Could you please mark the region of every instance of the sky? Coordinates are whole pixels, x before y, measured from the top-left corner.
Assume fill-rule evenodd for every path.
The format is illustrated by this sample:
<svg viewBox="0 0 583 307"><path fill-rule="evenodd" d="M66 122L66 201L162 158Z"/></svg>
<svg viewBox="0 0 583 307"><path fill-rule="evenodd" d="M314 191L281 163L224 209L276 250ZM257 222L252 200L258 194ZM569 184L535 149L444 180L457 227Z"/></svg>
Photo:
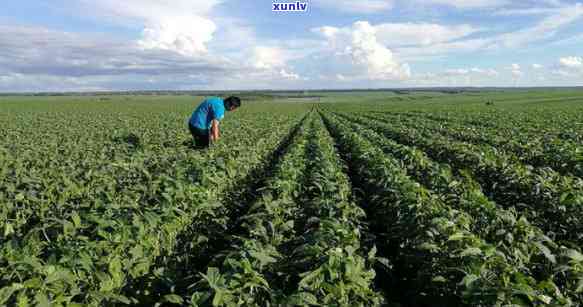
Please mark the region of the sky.
<svg viewBox="0 0 583 307"><path fill-rule="evenodd" d="M91 0L20 0L3 2L0 12L0 92L152 90L223 90L388 88L449 86L502 86L506 87L547 86L583 86L583 2L561 0L300 0L308 5L306 12L274 12L273 1L261 0ZM293 0L278 0L278 4Z"/></svg>

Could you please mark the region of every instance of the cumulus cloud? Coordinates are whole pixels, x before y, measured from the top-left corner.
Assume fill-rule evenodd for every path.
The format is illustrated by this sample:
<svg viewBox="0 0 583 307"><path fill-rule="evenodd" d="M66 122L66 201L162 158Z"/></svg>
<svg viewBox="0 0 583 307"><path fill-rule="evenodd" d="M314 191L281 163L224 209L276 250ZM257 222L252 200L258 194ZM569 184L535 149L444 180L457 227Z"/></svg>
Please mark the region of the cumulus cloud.
<svg viewBox="0 0 583 307"><path fill-rule="evenodd" d="M332 27L326 27L314 29L313 31L320 34L327 39L336 56L348 56L357 71L365 74L367 79L376 80L400 80L408 78L411 74L410 68L408 64L399 62L391 50L384 46L377 38L378 30L369 23L365 21L358 21L349 28L344 28L340 29Z"/></svg>
<svg viewBox="0 0 583 307"><path fill-rule="evenodd" d="M518 64L514 63L515 64L512 64L508 67L507 68L511 73L513 79L515 83L515 85L518 81L524 74L521 69L523 68Z"/></svg>
<svg viewBox="0 0 583 307"><path fill-rule="evenodd" d="M173 18L159 21L147 25L143 31L143 37L139 42L140 46L147 49L158 49L175 51L181 54L190 56L203 54L207 52L206 44L212 40L212 36L216 29L216 25L210 20L196 16Z"/></svg>
<svg viewBox="0 0 583 307"><path fill-rule="evenodd" d="M280 47L258 46L255 47L250 61L248 65L255 69L264 71L269 76L281 77L281 78L289 80L297 80L301 79L300 75L292 71L290 71L287 62L295 56Z"/></svg>
<svg viewBox="0 0 583 307"><path fill-rule="evenodd" d="M157 0L127 0L123 1L111 0L102 0L98 1L81 1L90 13L108 17L112 20L126 26L131 22L143 27L142 38L138 41L141 48L169 50L185 55L194 56L207 52L206 45L212 38L218 26L208 16L211 9L223 1L219 0L192 1L188 0L174 0L170 5L167 1Z"/></svg>
<svg viewBox="0 0 583 307"><path fill-rule="evenodd" d="M376 36L376 30L367 22L356 22L353 27L352 39L351 46L347 47L346 51L352 56L353 63L365 66L368 71L368 76L372 79L388 80L393 79L403 79L410 76L410 70L408 64L400 64L395 58L391 50L379 43Z"/></svg>
<svg viewBox="0 0 583 307"><path fill-rule="evenodd" d="M543 67L543 65L539 64L532 64L531 67L536 70L544 68Z"/></svg>
<svg viewBox="0 0 583 307"><path fill-rule="evenodd" d="M262 69L267 69L280 68L285 66L286 60L284 52L281 48L276 47L256 46L254 50L253 56L251 60L251 65L257 68Z"/></svg>

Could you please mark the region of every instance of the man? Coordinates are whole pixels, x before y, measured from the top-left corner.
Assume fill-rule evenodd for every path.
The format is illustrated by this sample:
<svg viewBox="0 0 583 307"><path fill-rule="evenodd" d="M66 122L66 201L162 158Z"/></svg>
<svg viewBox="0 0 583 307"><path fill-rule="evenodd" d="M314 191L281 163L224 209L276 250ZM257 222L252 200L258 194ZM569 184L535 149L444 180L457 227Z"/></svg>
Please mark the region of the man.
<svg viewBox="0 0 583 307"><path fill-rule="evenodd" d="M224 100L218 97L210 97L204 100L193 113L189 121L189 129L194 139L196 148L208 148L211 142L217 142L220 136L219 127L219 123L224 117L226 111L232 111L241 106L241 102L240 98L231 96L225 99Z"/></svg>

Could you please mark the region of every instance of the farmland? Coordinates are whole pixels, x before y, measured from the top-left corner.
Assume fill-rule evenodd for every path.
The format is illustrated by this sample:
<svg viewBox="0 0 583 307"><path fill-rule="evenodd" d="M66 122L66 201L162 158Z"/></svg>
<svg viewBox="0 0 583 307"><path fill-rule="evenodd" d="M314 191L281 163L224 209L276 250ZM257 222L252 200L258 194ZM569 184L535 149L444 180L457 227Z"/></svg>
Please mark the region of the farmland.
<svg viewBox="0 0 583 307"><path fill-rule="evenodd" d="M583 294L583 92L574 90L519 90L514 91L453 93L331 92L312 93L317 99L262 97L243 102L243 108L227 115L222 127L223 139L208 150L193 150L185 122L202 97L183 96L41 97L0 97L0 305L19 306L155 306L545 306L581 306Z"/></svg>

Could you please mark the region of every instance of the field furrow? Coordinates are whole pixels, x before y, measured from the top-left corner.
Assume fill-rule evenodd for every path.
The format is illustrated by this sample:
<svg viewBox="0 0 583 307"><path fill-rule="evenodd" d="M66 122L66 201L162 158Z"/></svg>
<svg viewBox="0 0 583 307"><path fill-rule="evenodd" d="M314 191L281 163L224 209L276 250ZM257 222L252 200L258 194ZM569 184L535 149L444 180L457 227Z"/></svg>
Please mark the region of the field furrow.
<svg viewBox="0 0 583 307"><path fill-rule="evenodd" d="M456 209L464 211L473 219L470 230L488 243L492 244L516 267L523 267L532 275L539 279L551 279L561 288L564 293L574 295L568 285L578 282L578 277L557 275L558 271L565 268L576 269L569 261L559 257L569 249L555 242L545 235L544 231L529 222L526 216L521 216L514 209L509 210L502 208L490 200L482 193L481 188L469 174L463 173L459 175L454 174L449 166L432 161L426 154L417 149L394 142L363 126L344 120L350 129L380 148L387 154L401 161L409 176L440 197L444 203ZM578 248L574 252L579 253ZM571 279L565 282L565 278Z"/></svg>
<svg viewBox="0 0 583 307"><path fill-rule="evenodd" d="M534 169L515 163L508 157L499 152L494 151L489 147L457 142L430 133L424 130L422 126L414 127L402 125L398 122L388 123L360 117L343 115L348 119L355 121L382 133L387 137L405 145L414 146L422 150L429 156L436 161L449 164L455 169L460 172L466 169L471 171L474 179L482 186L487 196L506 208L514 208L528 217L530 221L545 231L546 234L560 243L573 247L579 247L583 241L581 222L583 218L583 180L578 178L563 176L551 170L545 169Z"/></svg>
<svg viewBox="0 0 583 307"><path fill-rule="evenodd" d="M368 141L331 116L325 116L326 122L333 136L337 139L342 153L353 173L352 180L354 185L363 190L365 197L364 202L372 230L377 233L381 256L385 256L393 263L392 272L395 279L389 288L398 293L412 305L456 305L462 302L471 305L503 305L515 302L538 304L544 303L565 304L568 300L554 287L548 288L542 285L553 284L548 280L536 280L521 268L513 265L492 245L485 242L470 231L472 218L463 212L453 209L445 204L435 195L410 178L399 161L386 155ZM528 289L529 296L519 293L518 289Z"/></svg>
<svg viewBox="0 0 583 307"><path fill-rule="evenodd" d="M197 276L201 279L192 285L194 292L189 295L192 305L197 306L211 303L215 306L250 305L267 306L282 294L272 287L273 280L286 264L282 247L295 238L294 218L301 209L297 201L302 192L303 178L306 168L305 146L307 142L306 127L302 126L275 167L273 175L269 176L255 201L249 204L248 211L234 223L240 224L241 233L232 237L231 247L216 254L209 267ZM312 115L307 121L314 120Z"/></svg>
<svg viewBox="0 0 583 307"><path fill-rule="evenodd" d="M384 262L375 256L375 248L362 245L363 238L368 228L363 224L365 212L352 201L352 190L331 137L319 116L310 127L308 149L308 181L302 197L302 211L296 222L298 238L289 245L290 251L286 260L289 264L288 280L284 285L287 294L279 303L288 306L318 305L323 306L337 305L342 306L379 306L384 303L388 303L374 288L374 279L376 275L373 266Z"/></svg>

